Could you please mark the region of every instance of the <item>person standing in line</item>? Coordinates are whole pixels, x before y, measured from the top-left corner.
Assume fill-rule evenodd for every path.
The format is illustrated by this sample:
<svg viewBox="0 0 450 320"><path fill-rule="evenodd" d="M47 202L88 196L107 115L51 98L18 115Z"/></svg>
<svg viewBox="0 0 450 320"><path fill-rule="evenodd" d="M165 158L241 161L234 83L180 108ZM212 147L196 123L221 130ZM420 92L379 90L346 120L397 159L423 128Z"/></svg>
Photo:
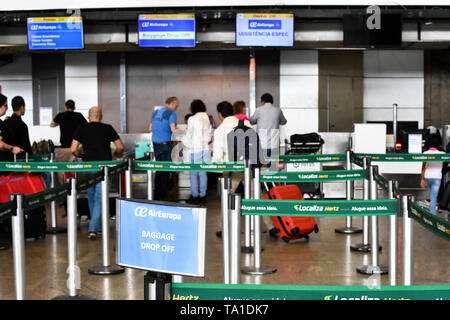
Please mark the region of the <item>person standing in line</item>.
<svg viewBox="0 0 450 320"><path fill-rule="evenodd" d="M214 141L212 162L228 162L230 152L234 152L233 150L229 150L228 138L228 134L232 132L239 124L239 119L234 116L233 105L227 101L222 101L217 106L218 116L221 122L221 123L214 132ZM244 172L234 172L231 174L232 180L231 193L236 193L240 184L244 181ZM263 216L263 222L271 235L276 235L275 227L270 217L268 216ZM252 127L249 120L244 120L244 125L248 127ZM217 231L215 236L221 237L222 233L221 231Z"/></svg>
<svg viewBox="0 0 450 320"><path fill-rule="evenodd" d="M55 162L72 162L75 158L70 150L71 145L73 136L77 128L81 125L87 122L84 116L80 113L75 111L75 102L72 100L66 100L64 107L65 111L57 114L50 125L51 128L59 126L60 130L60 140L61 148L57 149ZM58 172L58 178L60 183L63 183L63 174Z"/></svg>
<svg viewBox="0 0 450 320"><path fill-rule="evenodd" d="M9 161L13 158L13 154L18 154L24 151L20 147L14 146L8 144L3 141L3 137L6 133L6 129L3 121L0 119L0 161ZM0 222L0 250L9 248L11 241L11 217ZM7 110L8 106L7 97L0 93L0 117L4 116ZM0 176L5 176L10 173L5 171L0 171Z"/></svg>
<svg viewBox="0 0 450 320"><path fill-rule="evenodd" d="M209 149L209 142L211 141L212 127L208 114L206 112L206 107L202 100L192 100L190 108L192 115L188 120L188 125L186 133L183 139L183 144L189 149L190 155L190 162L198 163L211 161L211 157ZM202 204L206 203L207 181L207 172L190 172L191 190L192 194L191 198L187 200L187 203L198 204L198 203Z"/></svg>
<svg viewBox="0 0 450 320"><path fill-rule="evenodd" d="M73 155L77 157L81 157L83 161L109 161L119 158L124 149L124 144L112 126L108 124L102 123L102 109L99 107L92 107L89 111L88 118L89 122L81 125L75 131L70 149ZM88 229L88 238L92 240L96 239L101 229L101 182L93 186L88 189L88 200L91 217ZM115 144L116 148L113 154L111 151L111 141ZM79 149L82 144L82 150Z"/></svg>
<svg viewBox="0 0 450 320"><path fill-rule="evenodd" d="M17 154L22 152L24 151L22 148L8 144L3 141L3 136L6 132L6 129L3 121L0 118L0 161L9 161L13 154ZM4 116L8 108L7 97L2 94L0 94L0 117ZM0 175L4 174L3 173L7 174L7 172L0 172Z"/></svg>
<svg viewBox="0 0 450 320"><path fill-rule="evenodd" d="M149 132L152 132L152 138L155 161L172 161L171 156L173 148L172 134L177 128L177 120L175 112L179 105L179 101L177 97L168 97L165 102L165 106L154 111L149 127ZM155 193L154 200L166 200L167 193L169 188L170 176L169 172L155 172Z"/></svg>
<svg viewBox="0 0 450 320"><path fill-rule="evenodd" d="M245 102L241 100L240 100L233 103L233 108L234 116L239 120L248 120L249 122L249 119L246 114L247 110L247 108Z"/></svg>
<svg viewBox="0 0 450 320"><path fill-rule="evenodd" d="M257 108L250 118L251 125L257 124L257 132L260 139L262 148L265 156L272 157L278 157L279 153L280 135L279 131L280 125L284 125L288 122L280 108L273 105L273 99L272 94L266 93L261 96L261 106Z"/></svg>
<svg viewBox="0 0 450 320"><path fill-rule="evenodd" d="M13 114L6 120L4 122L5 135L3 137L3 141L8 144L12 146L16 146L22 149L29 154L32 154L32 149L29 137L28 126L23 122L22 117L25 113L25 101L21 96L17 96L12 99L11 104L12 104ZM11 153L10 160L11 161L14 159Z"/></svg>
<svg viewBox="0 0 450 320"><path fill-rule="evenodd" d="M443 162L423 162L421 173L421 182L420 184L423 189L427 187L430 194L430 211L432 214L436 214L437 199L440 187L442 176L442 172ZM441 137L437 134L430 135L429 148L424 154L428 154L445 153L439 149L441 148Z"/></svg>

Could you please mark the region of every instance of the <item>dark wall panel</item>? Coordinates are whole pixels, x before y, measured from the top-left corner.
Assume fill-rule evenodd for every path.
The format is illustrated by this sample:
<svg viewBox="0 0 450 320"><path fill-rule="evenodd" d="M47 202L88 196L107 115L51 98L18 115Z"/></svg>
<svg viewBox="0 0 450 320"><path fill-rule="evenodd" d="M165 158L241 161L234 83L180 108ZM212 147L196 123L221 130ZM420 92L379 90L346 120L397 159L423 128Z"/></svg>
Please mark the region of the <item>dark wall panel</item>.
<svg viewBox="0 0 450 320"><path fill-rule="evenodd" d="M244 51L148 51L148 52L128 53L126 57L127 65L127 120L128 132L132 133L147 132L148 125L155 106L163 105L166 98L170 96L177 96L180 101L180 105L176 112L178 123L184 123L184 117L189 111L190 102L194 99L202 99L206 105L208 113L212 114L219 124L216 109L216 104L223 100L232 102L243 99L248 105L249 95L249 53ZM116 129L120 129L119 62L119 55L99 54L99 101L105 110L111 111L112 117L109 121ZM275 103L279 103L279 53L275 51L262 51L256 53L256 93L257 101L264 92L270 92L274 95Z"/></svg>
<svg viewBox="0 0 450 320"><path fill-rule="evenodd" d="M450 114L449 110L450 98L450 50L438 50L434 51L425 51L424 58L424 127L432 125L440 128L441 127L450 123Z"/></svg>
<svg viewBox="0 0 450 320"><path fill-rule="evenodd" d="M120 54L110 53L98 53L98 97L99 105L103 110L103 121L112 125L118 133L120 131L120 68L119 70L120 62Z"/></svg>

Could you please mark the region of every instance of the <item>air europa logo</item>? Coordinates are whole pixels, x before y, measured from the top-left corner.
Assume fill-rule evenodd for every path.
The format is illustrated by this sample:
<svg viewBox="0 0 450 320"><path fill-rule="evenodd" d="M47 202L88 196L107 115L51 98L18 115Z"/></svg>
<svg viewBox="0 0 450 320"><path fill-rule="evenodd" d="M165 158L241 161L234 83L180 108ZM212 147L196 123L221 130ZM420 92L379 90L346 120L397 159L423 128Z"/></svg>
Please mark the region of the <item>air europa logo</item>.
<svg viewBox="0 0 450 320"><path fill-rule="evenodd" d="M134 210L134 215L137 217L147 217L148 213L148 208L142 207L136 207L135 212Z"/></svg>

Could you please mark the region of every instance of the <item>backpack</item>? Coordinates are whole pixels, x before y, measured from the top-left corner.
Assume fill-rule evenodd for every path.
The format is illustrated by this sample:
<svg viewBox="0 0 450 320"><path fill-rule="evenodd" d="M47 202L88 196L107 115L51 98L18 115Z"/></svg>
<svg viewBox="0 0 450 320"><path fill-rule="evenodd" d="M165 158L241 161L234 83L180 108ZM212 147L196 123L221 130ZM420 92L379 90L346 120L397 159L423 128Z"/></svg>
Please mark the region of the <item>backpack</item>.
<svg viewBox="0 0 450 320"><path fill-rule="evenodd" d="M227 142L229 153L228 151L229 158L228 160L232 162L240 161L249 160L251 167L261 167L264 162L264 158L260 144L259 136L253 128L249 127L244 124L244 120L239 120L238 124L227 136Z"/></svg>
<svg viewBox="0 0 450 320"><path fill-rule="evenodd" d="M33 142L32 149L33 154L43 155L48 154L54 152L55 148L53 143L52 140L41 140L38 142Z"/></svg>

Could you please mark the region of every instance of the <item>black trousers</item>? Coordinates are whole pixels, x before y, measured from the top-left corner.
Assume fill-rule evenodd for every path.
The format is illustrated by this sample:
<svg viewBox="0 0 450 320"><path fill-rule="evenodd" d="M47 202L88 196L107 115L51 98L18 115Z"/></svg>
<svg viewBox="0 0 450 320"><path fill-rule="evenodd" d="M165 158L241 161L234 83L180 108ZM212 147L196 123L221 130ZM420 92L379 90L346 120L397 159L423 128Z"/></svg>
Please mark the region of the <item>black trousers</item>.
<svg viewBox="0 0 450 320"><path fill-rule="evenodd" d="M155 174L155 189L154 200L164 200L167 194L169 188L169 184L170 172L165 172L157 171ZM157 161L171 161L171 155L173 146L170 142L169 144L164 144L156 145L158 144L153 144L155 159Z"/></svg>

